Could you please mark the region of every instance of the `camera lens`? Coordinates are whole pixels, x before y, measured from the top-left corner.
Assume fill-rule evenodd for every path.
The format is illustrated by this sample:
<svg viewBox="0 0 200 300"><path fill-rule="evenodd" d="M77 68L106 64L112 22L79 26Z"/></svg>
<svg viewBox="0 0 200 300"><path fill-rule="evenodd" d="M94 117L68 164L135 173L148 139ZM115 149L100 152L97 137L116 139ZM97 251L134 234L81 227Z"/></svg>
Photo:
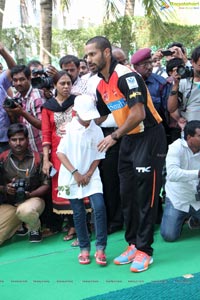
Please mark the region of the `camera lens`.
<svg viewBox="0 0 200 300"><path fill-rule="evenodd" d="M179 66L177 69L177 73L181 76L183 76L185 73L185 67L183 66Z"/></svg>

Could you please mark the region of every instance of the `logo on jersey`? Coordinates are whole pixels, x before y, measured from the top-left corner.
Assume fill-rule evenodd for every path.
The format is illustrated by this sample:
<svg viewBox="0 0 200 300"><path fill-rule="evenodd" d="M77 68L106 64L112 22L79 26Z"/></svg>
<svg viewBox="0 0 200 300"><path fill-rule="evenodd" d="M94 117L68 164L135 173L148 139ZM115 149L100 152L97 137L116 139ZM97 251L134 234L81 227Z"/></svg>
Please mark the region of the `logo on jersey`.
<svg viewBox="0 0 200 300"><path fill-rule="evenodd" d="M138 87L138 84L136 78L133 76L131 77L126 78L126 81L128 85L129 89L133 89Z"/></svg>
<svg viewBox="0 0 200 300"><path fill-rule="evenodd" d="M132 92L134 93L130 94L129 98L132 99L132 98L136 98L136 96L140 96L141 94L141 92Z"/></svg>
<svg viewBox="0 0 200 300"><path fill-rule="evenodd" d="M108 103L107 106L111 112L117 110L121 109L126 106L126 102L124 98L121 98L121 99Z"/></svg>
<svg viewBox="0 0 200 300"><path fill-rule="evenodd" d="M139 173L147 173L151 172L151 166L147 166L149 167L136 167L136 169L138 172Z"/></svg>

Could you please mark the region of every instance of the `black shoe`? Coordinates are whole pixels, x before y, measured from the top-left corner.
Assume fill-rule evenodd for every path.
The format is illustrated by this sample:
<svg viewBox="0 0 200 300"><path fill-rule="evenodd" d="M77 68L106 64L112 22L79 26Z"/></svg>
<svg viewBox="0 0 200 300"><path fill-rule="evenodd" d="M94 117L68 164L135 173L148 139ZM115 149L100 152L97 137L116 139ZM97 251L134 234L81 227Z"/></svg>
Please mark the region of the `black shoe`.
<svg viewBox="0 0 200 300"><path fill-rule="evenodd" d="M28 234L28 230L24 225L23 223L20 228L17 230L15 234L19 236L24 236Z"/></svg>
<svg viewBox="0 0 200 300"><path fill-rule="evenodd" d="M42 238L42 234L41 234L40 230L32 230L31 232L30 230L29 237L29 242L41 242Z"/></svg>

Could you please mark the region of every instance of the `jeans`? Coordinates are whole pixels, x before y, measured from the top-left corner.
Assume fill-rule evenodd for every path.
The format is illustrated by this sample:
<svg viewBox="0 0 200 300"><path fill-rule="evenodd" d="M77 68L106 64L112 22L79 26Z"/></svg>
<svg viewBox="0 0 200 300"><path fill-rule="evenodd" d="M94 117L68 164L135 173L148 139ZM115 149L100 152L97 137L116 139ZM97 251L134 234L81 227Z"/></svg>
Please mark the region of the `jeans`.
<svg viewBox="0 0 200 300"><path fill-rule="evenodd" d="M176 240L180 237L183 225L185 220L191 216L193 216L200 220L200 210L196 211L191 205L188 213L186 212L181 211L175 208L174 207L170 200L166 196L165 206L161 224L160 231L161 235L163 239L169 242L172 242Z"/></svg>
<svg viewBox="0 0 200 300"><path fill-rule="evenodd" d="M93 208L94 220L95 229L96 237L96 250L104 250L106 246L107 242L107 230L106 213L104 201L103 196L101 193L97 193L90 196L89 196L92 208ZM70 199L71 208L73 209L73 215L75 227L77 234L79 242L80 248L82 250L90 251L90 240L88 232L87 225L85 206L83 200L81 199Z"/></svg>

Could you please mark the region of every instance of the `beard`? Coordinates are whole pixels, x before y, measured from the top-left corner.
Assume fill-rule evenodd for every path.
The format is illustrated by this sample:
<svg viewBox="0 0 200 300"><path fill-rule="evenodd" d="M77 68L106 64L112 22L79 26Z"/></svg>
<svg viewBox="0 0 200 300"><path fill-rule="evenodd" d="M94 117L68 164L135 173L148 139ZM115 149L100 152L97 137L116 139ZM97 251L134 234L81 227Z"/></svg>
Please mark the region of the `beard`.
<svg viewBox="0 0 200 300"><path fill-rule="evenodd" d="M103 52L101 55L101 59L98 65L96 65L97 67L98 72L100 72L104 69L106 65L106 61L104 57L104 56Z"/></svg>

